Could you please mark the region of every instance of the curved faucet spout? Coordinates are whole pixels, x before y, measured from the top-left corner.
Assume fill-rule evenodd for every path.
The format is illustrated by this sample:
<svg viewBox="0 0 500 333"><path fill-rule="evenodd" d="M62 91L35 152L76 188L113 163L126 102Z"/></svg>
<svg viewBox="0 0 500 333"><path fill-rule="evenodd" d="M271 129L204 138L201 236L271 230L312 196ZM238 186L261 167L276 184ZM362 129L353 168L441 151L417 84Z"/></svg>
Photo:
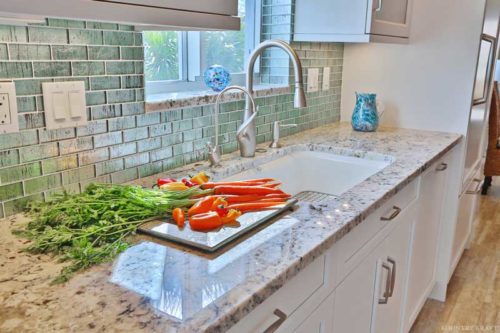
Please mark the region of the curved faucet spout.
<svg viewBox="0 0 500 333"><path fill-rule="evenodd" d="M305 107L306 105L306 99L303 84L303 78L301 62L295 50L287 43L281 40L267 40L258 45L250 55L248 61L246 76L246 87L251 95L253 95L253 75L255 63L258 57L260 56L264 49L271 47L277 47L285 51L291 59L294 69L295 82L294 103L294 108ZM248 122L245 132L248 137L246 141L248 141L243 148L240 144L241 156L246 157L252 157L255 155L256 143L256 132L253 113L250 107L251 100L247 95L244 116L244 124Z"/></svg>

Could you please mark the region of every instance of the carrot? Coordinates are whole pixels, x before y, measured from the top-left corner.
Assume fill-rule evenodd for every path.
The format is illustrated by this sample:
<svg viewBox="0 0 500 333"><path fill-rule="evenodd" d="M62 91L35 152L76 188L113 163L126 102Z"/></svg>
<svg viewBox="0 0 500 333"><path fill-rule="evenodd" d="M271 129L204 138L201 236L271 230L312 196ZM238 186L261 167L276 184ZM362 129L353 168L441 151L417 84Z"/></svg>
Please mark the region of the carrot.
<svg viewBox="0 0 500 333"><path fill-rule="evenodd" d="M215 195L218 197L224 198L229 204L247 202L256 201L264 198L267 196L257 195Z"/></svg>
<svg viewBox="0 0 500 333"><path fill-rule="evenodd" d="M213 189L215 194L247 194L264 195L268 194L285 193L278 189L259 186L235 186L227 185L225 186L217 186Z"/></svg>
<svg viewBox="0 0 500 333"><path fill-rule="evenodd" d="M266 184L266 182L255 182L237 181L233 181L231 182L212 182L203 184L202 187L204 189L210 189L214 188L218 186L258 186Z"/></svg>
<svg viewBox="0 0 500 333"><path fill-rule="evenodd" d="M282 198L287 199L291 197L292 196L286 193L281 193L283 194L277 193L275 194L269 194L264 197L267 198Z"/></svg>
<svg viewBox="0 0 500 333"><path fill-rule="evenodd" d="M282 205L284 203L282 202L251 202L249 203L234 204L229 206L228 205L228 209L234 209L238 210L242 212L257 211L269 208L271 208L278 205Z"/></svg>
<svg viewBox="0 0 500 333"><path fill-rule="evenodd" d="M259 202L282 202L282 203L286 202L287 199L283 198L262 198L262 199L254 201L254 202L258 203Z"/></svg>
<svg viewBox="0 0 500 333"><path fill-rule="evenodd" d="M179 228L183 228L185 223L185 216L184 211L180 208L175 208L172 213L172 216L174 220Z"/></svg>
<svg viewBox="0 0 500 333"><path fill-rule="evenodd" d="M260 185L264 187L275 188L281 185L281 183L272 183L268 184Z"/></svg>

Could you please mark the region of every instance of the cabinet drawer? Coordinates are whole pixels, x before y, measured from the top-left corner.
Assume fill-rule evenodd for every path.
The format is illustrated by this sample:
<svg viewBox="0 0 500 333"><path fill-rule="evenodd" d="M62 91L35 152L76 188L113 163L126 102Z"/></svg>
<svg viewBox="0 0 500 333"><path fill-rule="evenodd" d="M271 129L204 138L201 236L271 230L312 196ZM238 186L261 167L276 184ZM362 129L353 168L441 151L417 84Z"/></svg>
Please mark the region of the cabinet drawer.
<svg viewBox="0 0 500 333"><path fill-rule="evenodd" d="M289 327L287 320L291 320L292 314L311 296L320 288L325 284L325 254L317 259L283 286L283 287L261 304L229 330L229 332L238 333L263 332L270 326L279 319L274 313L276 309L285 314L288 318L283 323L282 327Z"/></svg>
<svg viewBox="0 0 500 333"><path fill-rule="evenodd" d="M374 212L369 217L353 230L340 240L338 247L338 279L335 281L340 281L362 261L370 252L376 244L376 240L390 231L390 227L399 221L409 206L416 200L418 193L418 179L409 184L399 193L390 199L381 207Z"/></svg>

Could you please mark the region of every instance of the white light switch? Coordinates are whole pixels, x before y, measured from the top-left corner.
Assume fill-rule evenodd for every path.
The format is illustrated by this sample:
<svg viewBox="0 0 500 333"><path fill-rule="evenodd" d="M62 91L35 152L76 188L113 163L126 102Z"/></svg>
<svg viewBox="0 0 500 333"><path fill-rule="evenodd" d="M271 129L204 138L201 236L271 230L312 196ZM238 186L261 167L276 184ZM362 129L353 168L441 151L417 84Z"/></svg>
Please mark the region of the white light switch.
<svg viewBox="0 0 500 333"><path fill-rule="evenodd" d="M310 68L308 69L307 86L307 92L317 92L319 89L319 68Z"/></svg>
<svg viewBox="0 0 500 333"><path fill-rule="evenodd" d="M17 109L17 104L15 88L14 82L0 82L0 133L10 133L19 131Z"/></svg>
<svg viewBox="0 0 500 333"><path fill-rule="evenodd" d="M85 85L83 81L76 81L74 82L55 82L57 83L48 82L42 84L45 110L46 125L47 129L55 129L81 126L87 124L87 119L85 93Z"/></svg>
<svg viewBox="0 0 500 333"><path fill-rule="evenodd" d="M324 67L323 70L323 84L322 89L323 91L331 89L330 88L330 67Z"/></svg>

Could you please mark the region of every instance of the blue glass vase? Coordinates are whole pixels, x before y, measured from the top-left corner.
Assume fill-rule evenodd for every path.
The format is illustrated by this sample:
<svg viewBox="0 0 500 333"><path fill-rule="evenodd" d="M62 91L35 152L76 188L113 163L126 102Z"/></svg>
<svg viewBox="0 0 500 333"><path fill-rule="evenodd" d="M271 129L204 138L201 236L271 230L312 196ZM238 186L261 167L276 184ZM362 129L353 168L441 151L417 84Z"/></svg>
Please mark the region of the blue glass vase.
<svg viewBox="0 0 500 333"><path fill-rule="evenodd" d="M377 109L376 94L372 93L356 93L356 104L352 116L352 128L357 131L368 132L372 132L377 130L379 123L379 115Z"/></svg>

